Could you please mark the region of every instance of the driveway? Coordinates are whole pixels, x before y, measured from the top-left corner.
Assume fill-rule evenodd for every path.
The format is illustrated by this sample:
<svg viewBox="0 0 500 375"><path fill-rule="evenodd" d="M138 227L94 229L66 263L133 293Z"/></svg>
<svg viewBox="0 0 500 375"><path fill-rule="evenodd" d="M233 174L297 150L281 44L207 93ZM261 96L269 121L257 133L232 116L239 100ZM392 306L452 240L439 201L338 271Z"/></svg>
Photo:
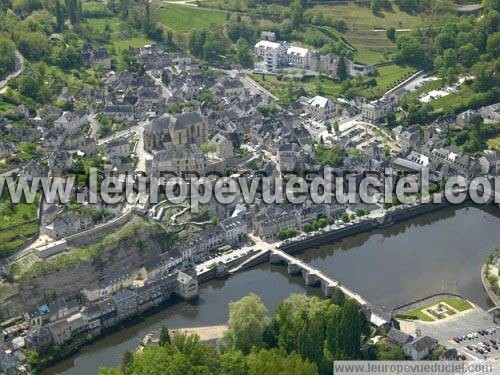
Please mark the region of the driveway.
<svg viewBox="0 0 500 375"><path fill-rule="evenodd" d="M15 50L15 68L13 72L7 75L4 79L0 81L0 90L2 90L7 84L9 80L16 77L21 73L24 68L24 58L19 51Z"/></svg>

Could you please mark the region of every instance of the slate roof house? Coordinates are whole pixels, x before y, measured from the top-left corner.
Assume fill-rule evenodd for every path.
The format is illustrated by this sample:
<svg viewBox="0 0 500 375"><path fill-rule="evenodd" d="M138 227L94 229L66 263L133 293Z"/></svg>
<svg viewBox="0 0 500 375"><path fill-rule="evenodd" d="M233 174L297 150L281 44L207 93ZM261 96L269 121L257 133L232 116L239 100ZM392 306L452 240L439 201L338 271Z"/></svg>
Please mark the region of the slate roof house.
<svg viewBox="0 0 500 375"><path fill-rule="evenodd" d="M432 337L426 336L421 336L403 346L404 353L413 360L420 360L424 359L429 356L432 352L438 345L438 341Z"/></svg>
<svg viewBox="0 0 500 375"><path fill-rule="evenodd" d="M388 342L391 344L401 348L406 344L412 341L413 337L393 327L391 327L388 332L387 335Z"/></svg>

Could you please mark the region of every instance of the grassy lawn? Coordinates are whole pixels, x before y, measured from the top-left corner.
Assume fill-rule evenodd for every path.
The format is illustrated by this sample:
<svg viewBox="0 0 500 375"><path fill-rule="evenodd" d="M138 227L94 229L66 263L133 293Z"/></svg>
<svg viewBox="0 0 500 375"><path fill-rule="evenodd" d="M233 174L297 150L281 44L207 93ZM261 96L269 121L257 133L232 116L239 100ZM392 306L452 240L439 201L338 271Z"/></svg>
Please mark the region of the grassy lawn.
<svg viewBox="0 0 500 375"><path fill-rule="evenodd" d="M377 86L365 89L360 92L362 96L363 95L371 98L375 98L380 96L399 83L403 81L410 76L415 73L415 69L410 67L403 67L395 64L391 64L377 68L378 73L375 77L377 82Z"/></svg>
<svg viewBox="0 0 500 375"><path fill-rule="evenodd" d="M456 298L449 298L451 299L446 299L442 301L450 306L460 312L468 310L472 308L472 306L468 301Z"/></svg>
<svg viewBox="0 0 500 375"><path fill-rule="evenodd" d="M500 151L500 137L496 137L496 138L491 139L487 141L488 146L492 149L494 149L498 151Z"/></svg>
<svg viewBox="0 0 500 375"><path fill-rule="evenodd" d="M11 204L5 196L0 201L0 259L12 254L12 252L22 246L29 238L38 233L37 213L38 205L34 204L18 203L20 204Z"/></svg>
<svg viewBox="0 0 500 375"><path fill-rule="evenodd" d="M419 24L419 18L400 11L398 7L394 4L392 11L384 11L375 16L369 7L350 3L346 4L334 4L317 5L312 9L321 11L324 15L331 16L337 19L341 19L345 20L350 28L366 30L370 29L395 27L396 28L413 28Z"/></svg>
<svg viewBox="0 0 500 375"><path fill-rule="evenodd" d="M119 56L121 51L130 47L135 48L139 48L151 43L151 41L138 32L129 28L128 26L124 26L118 18L115 17L111 18L92 18L86 19L87 24L94 33L102 33L105 29L106 25L108 25L110 29L110 40L109 45L115 49L115 55Z"/></svg>
<svg viewBox="0 0 500 375"><path fill-rule="evenodd" d="M388 61L387 56L395 50L395 44L387 39L385 31L373 31L376 29L387 29L391 27L398 29L407 29L416 27L421 21L419 17L413 16L399 10L397 6L393 4L393 10L388 12L385 11L375 16L369 7L349 3L347 4L334 4L317 5L312 9L320 12L326 16L331 16L335 19L342 19L348 24L348 31L344 34L348 41L358 50L354 56L355 61L367 64L375 64Z"/></svg>
<svg viewBox="0 0 500 375"><path fill-rule="evenodd" d="M463 105L474 92L467 84L462 84L457 92L450 94L446 96L430 102L435 111L444 111L458 105Z"/></svg>
<svg viewBox="0 0 500 375"><path fill-rule="evenodd" d="M340 83L334 81L326 77L308 77L301 79L285 78L278 80L277 76L272 75L252 74L249 76L266 89L279 98L282 103L291 82L295 88L302 87L308 96L313 96L318 94L336 97L339 96L341 87Z"/></svg>
<svg viewBox="0 0 500 375"><path fill-rule="evenodd" d="M419 320L429 322L437 320L438 319L434 319L422 311L439 303L444 303L450 306L460 312L468 310L472 308L472 305L468 301L458 298L447 298L449 299L444 299L438 302L435 302L416 309L411 310L402 312L403 313L396 314L396 317L400 317L402 318L410 316L415 316Z"/></svg>
<svg viewBox="0 0 500 375"><path fill-rule="evenodd" d="M341 91L341 83L335 81L326 77L307 77L300 79L289 78L285 77L280 80L276 76L272 75L252 74L250 77L276 96L282 101L286 94L291 81L295 87L303 88L308 96L320 95L330 96L335 98L339 96ZM393 64L378 68L378 75L374 77L377 82L377 86L364 89L354 88L357 94L364 95L370 98L377 98L394 86L414 73L414 69ZM373 77L365 77L363 80L371 79Z"/></svg>
<svg viewBox="0 0 500 375"><path fill-rule="evenodd" d="M10 110L14 108L14 105L11 104L0 100L0 114L3 115L4 115L10 111Z"/></svg>
<svg viewBox="0 0 500 375"><path fill-rule="evenodd" d="M225 12L213 11L201 9L197 9L193 7L183 6L171 4L166 4L161 6L160 15L160 21L170 29L178 32L187 33L193 29L198 29L208 27L212 24L215 24L219 26L225 24Z"/></svg>
<svg viewBox="0 0 500 375"><path fill-rule="evenodd" d="M408 93L403 97L402 102L404 102L409 103L415 101L413 100L418 100L418 98L421 94L429 92L433 90L435 90L443 86L441 79L437 80L429 81L419 88L409 93Z"/></svg>
<svg viewBox="0 0 500 375"><path fill-rule="evenodd" d="M427 306L421 309L416 309L405 312L404 313L403 315L413 316L417 317L418 320L422 321L431 322L435 320L429 316L422 311L425 308L430 306ZM396 314L396 316L397 318L399 314Z"/></svg>

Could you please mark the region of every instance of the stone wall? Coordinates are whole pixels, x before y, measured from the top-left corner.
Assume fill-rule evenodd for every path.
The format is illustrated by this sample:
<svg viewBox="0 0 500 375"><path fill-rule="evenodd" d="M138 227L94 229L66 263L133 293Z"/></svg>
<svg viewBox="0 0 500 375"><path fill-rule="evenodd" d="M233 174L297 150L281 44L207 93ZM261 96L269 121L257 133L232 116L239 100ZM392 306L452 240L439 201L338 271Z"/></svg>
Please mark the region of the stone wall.
<svg viewBox="0 0 500 375"><path fill-rule="evenodd" d="M164 238L154 227L146 227L146 229L137 231L134 235L122 239L110 245L93 258L65 268L38 276L27 281L19 282L19 294L20 300L26 311L40 304L49 302L59 297L67 297L78 295L81 289L96 283L102 277L127 268L132 270L140 267L143 263L167 250Z"/></svg>

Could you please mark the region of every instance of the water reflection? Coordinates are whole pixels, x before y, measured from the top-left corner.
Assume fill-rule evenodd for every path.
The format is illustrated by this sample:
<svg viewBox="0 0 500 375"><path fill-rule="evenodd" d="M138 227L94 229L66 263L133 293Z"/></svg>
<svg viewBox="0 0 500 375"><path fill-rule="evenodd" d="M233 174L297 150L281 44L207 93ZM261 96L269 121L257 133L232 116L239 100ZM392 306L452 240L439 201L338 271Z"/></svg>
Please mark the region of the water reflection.
<svg viewBox="0 0 500 375"><path fill-rule="evenodd" d="M500 209L491 207L484 209L471 206L449 208L375 231L358 235L298 254L300 258L316 266L372 302L389 308L441 290L457 291L481 306L487 306L487 298L480 281L480 269L489 250L500 243ZM218 280L205 284L200 290L200 299L194 303L181 302L145 317L135 325L121 327L111 334L84 348L77 354L50 369L46 373L80 374L85 375L96 373L101 366L117 366L120 354L127 349L135 349L145 334L166 324L171 328L220 324L227 321L227 307L229 302L236 300L251 292L258 294L270 310L274 310L278 303L292 293L321 294L318 288L307 288L300 277L288 277L286 267L265 264L237 275L227 280Z"/></svg>

